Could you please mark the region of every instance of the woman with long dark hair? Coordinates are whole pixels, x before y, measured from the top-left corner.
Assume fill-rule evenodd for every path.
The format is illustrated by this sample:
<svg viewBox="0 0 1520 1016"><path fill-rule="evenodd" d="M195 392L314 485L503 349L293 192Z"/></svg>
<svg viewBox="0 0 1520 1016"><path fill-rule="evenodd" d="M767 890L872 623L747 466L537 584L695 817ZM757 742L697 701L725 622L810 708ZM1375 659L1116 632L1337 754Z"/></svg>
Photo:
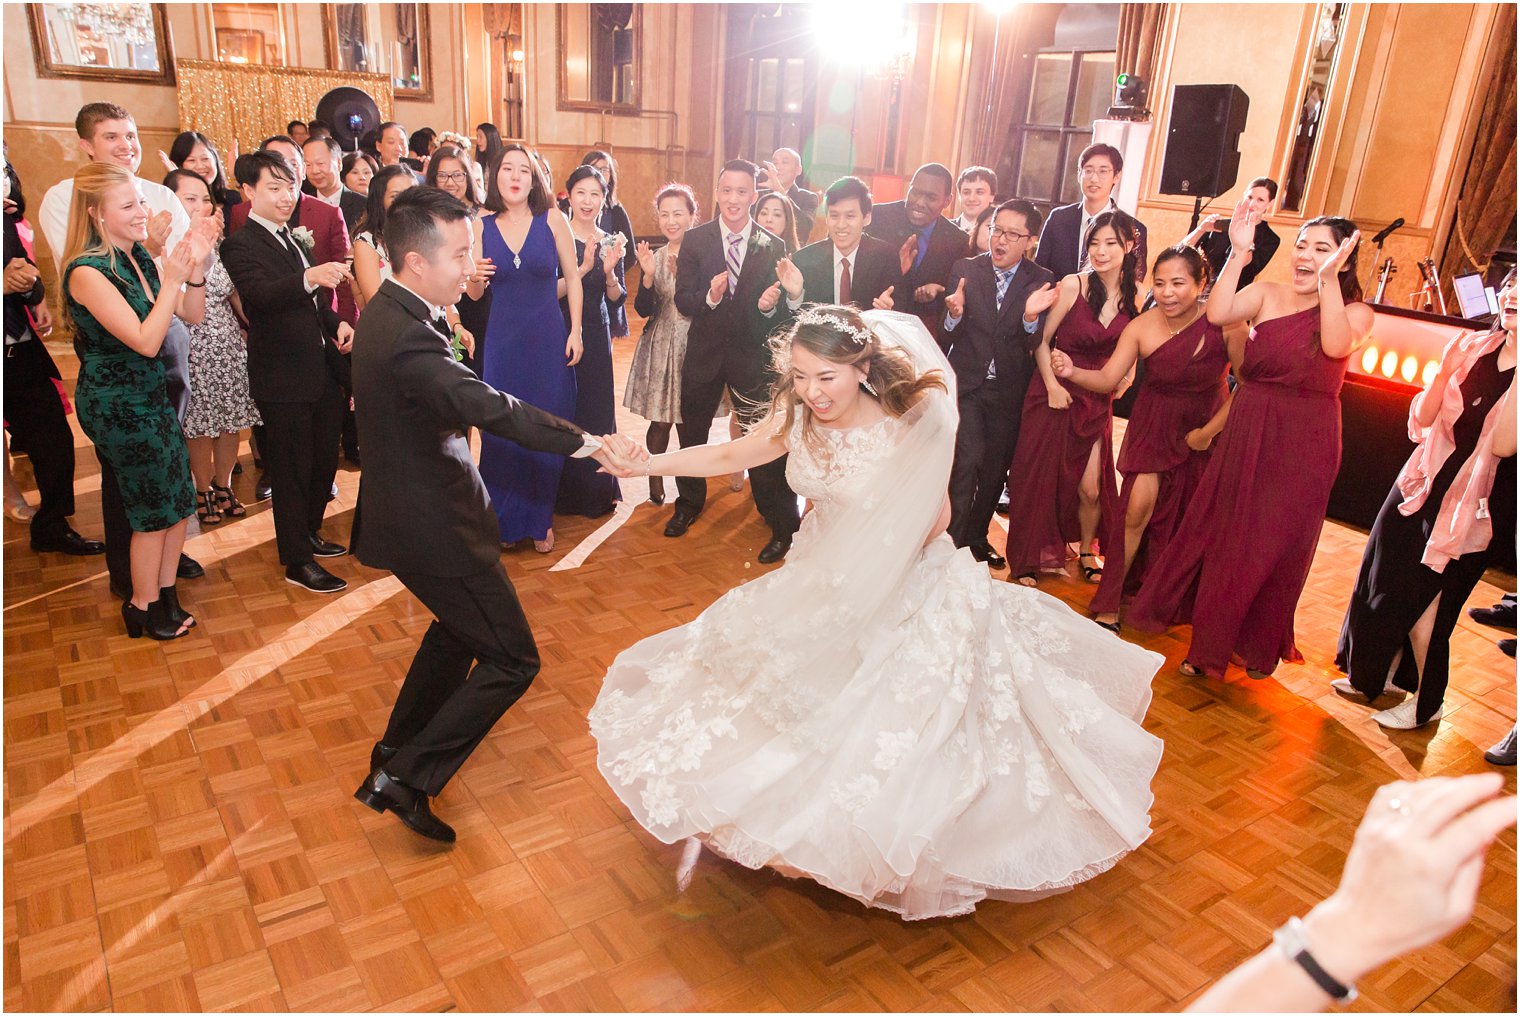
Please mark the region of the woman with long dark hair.
<svg viewBox="0 0 1520 1016"><path fill-rule="evenodd" d="M345 154L341 164L341 179L344 185L355 192L366 197L368 196L369 184L379 169L378 163L372 155L362 151Z"/></svg>
<svg viewBox="0 0 1520 1016"><path fill-rule="evenodd" d="M1261 216L1241 201L1230 224L1231 253L1206 303L1208 321L1222 327L1249 321L1253 324L1240 361L1230 415L1180 527L1128 612L1133 626L1155 632L1174 624L1192 622L1192 641L1181 669L1186 676L1223 676L1232 659L1239 659L1252 679L1268 677L1279 661L1301 662L1294 638L1293 616L1313 559L1341 454L1341 411L1339 393L1350 356L1372 332L1373 312L1361 300L1356 253L1359 232L1350 220L1329 216L1312 219L1300 229L1292 256L1292 276L1288 284L1259 280L1237 292L1240 271L1251 258L1255 227Z"/></svg>
<svg viewBox="0 0 1520 1016"><path fill-rule="evenodd" d="M1088 582L1097 582L1102 570L1097 564L1100 534L1107 541L1106 523L1117 516L1119 501L1112 448L1112 392L1095 392L1057 377L1051 366L1052 349L1061 350L1075 367L1099 370L1113 354L1123 330L1136 315L1137 237L1134 219L1116 209L1101 213L1092 221L1084 241L1089 267L1060 281L1057 301L1046 317L1043 339L1034 351L1037 369L1027 389L1016 451L1008 480L1010 525L1005 556L1013 579L1026 586L1034 586L1038 570L1064 570L1068 543L1078 543L1079 565Z"/></svg>
<svg viewBox="0 0 1520 1016"><path fill-rule="evenodd" d="M1137 317L1122 331L1114 353L1100 370L1079 368L1059 348L1051 352L1053 373L1092 392L1111 393L1143 358L1147 372L1127 425L1118 460L1122 484L1114 517L1103 520L1108 528L1102 580L1089 605L1099 625L1118 632L1120 603L1138 591L1150 563L1159 557L1175 531L1207 465L1211 445L1227 418L1228 399L1225 375L1230 361L1222 329L1208 321L1200 298L1209 277L1205 255L1193 246L1177 245L1158 254L1151 275L1156 306Z"/></svg>
<svg viewBox="0 0 1520 1016"><path fill-rule="evenodd" d="M799 249L795 210L790 199L777 192L770 192L762 195L756 202L753 215L756 223L782 239L785 246L785 252L788 256L796 254Z"/></svg>
<svg viewBox="0 0 1520 1016"><path fill-rule="evenodd" d="M402 165L393 165L381 169L371 181L364 214L356 224L353 235L353 270L355 302L361 310L375 295L382 283L392 275L392 268L384 243L385 212L400 193L415 184L415 177L410 168Z"/></svg>
<svg viewBox="0 0 1520 1016"><path fill-rule="evenodd" d="M1343 625L1335 663L1350 676L1331 682L1337 691L1369 703L1388 694L1412 693L1405 701L1374 714L1374 720L1386 728L1409 729L1440 720L1448 677L1451 636L1466 600L1491 562L1492 533L1516 530L1516 272L1511 269L1499 293L1500 315L1492 332L1462 332L1446 346L1437 373L1410 405L1409 433L1418 444L1389 493L1368 538L1360 570Z"/></svg>
<svg viewBox="0 0 1520 1016"><path fill-rule="evenodd" d="M585 154L580 165L593 167L599 171L606 182L607 192L605 204L596 224L601 231L608 234L619 235L623 238L622 269L625 275L632 269L636 261L634 234L630 216L619 200L617 183L618 179L616 163L610 153L600 150L594 150ZM621 303L611 309L611 333L614 338L625 337L629 334L625 305Z"/></svg>
<svg viewBox="0 0 1520 1016"><path fill-rule="evenodd" d="M504 145L500 132L494 124L488 122L477 124L473 156L475 163L489 172L495 164L494 160L502 152Z"/></svg>
<svg viewBox="0 0 1520 1016"><path fill-rule="evenodd" d="M574 367L577 392L575 410L570 419L589 433L616 433L616 400L612 358L611 320L627 299L623 281L623 235L601 231L597 224L607 196L606 184L597 168L583 164L570 173L565 185L571 210L570 229L574 241L578 275L571 277L568 286L579 284L583 292L581 326L584 353ZM610 513L621 496L617 480L588 458L567 460L561 476L555 510L557 514L576 514L594 518ZM567 301L561 303L567 332L571 323Z"/></svg>
<svg viewBox="0 0 1520 1016"><path fill-rule="evenodd" d="M193 131L185 131L177 135L168 153L168 161L177 169L193 173L207 182L213 200L223 216L225 227L230 207L241 202L241 195L236 189L228 187L223 162L215 145L205 134Z"/></svg>
<svg viewBox="0 0 1520 1016"><path fill-rule="evenodd" d="M483 382L562 418L569 418L576 410L575 364L582 358L583 287L566 286L569 328L558 304L561 279L579 279L579 266L569 223L554 205L550 187L532 151L518 143L507 144L487 172L486 208L493 214L475 221L475 249L491 261L493 269L477 273L466 291L478 300L488 286L495 291L484 339L485 357ZM526 450L513 443L482 432L480 470L496 512L504 546L530 537L539 553L550 553L554 545L552 517L565 458Z"/></svg>
<svg viewBox="0 0 1520 1016"><path fill-rule="evenodd" d="M477 218L488 213L481 201L477 181L478 170L465 150L453 144L443 144L434 151L426 172L426 184L440 189L469 206ZM482 371L483 339L488 324L492 290L487 288L482 298L477 300L465 292L456 306L459 323L477 340L474 353L465 355L461 362L478 374ZM483 254L476 250L477 273L483 268L489 272L494 266L483 263Z"/></svg>

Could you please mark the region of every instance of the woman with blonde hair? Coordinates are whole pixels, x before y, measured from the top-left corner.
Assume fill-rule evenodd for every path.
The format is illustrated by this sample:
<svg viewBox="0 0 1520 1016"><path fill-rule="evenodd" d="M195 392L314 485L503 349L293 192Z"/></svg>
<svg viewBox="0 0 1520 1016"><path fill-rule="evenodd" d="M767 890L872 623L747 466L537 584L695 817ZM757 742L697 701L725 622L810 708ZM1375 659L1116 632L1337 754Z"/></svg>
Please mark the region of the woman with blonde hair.
<svg viewBox="0 0 1520 1016"><path fill-rule="evenodd" d="M113 163L91 163L75 174L64 259L63 315L75 332L80 364L75 400L80 424L116 475L132 533L130 549L132 592L121 613L129 636L164 640L184 636L196 621L178 605L175 578L189 517L195 510L195 497L186 442L168 393L163 367L156 357L174 315L195 326L204 319L207 264L218 232L214 218L202 218L164 260L162 277L146 249L149 215L133 173Z"/></svg>

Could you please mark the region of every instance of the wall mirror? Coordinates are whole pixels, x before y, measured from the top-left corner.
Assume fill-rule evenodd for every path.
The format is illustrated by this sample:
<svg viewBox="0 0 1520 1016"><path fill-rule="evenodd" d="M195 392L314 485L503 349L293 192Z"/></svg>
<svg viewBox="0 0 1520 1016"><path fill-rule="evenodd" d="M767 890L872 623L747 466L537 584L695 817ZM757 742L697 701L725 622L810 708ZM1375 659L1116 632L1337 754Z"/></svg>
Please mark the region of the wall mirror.
<svg viewBox="0 0 1520 1016"><path fill-rule="evenodd" d="M71 78L173 85L174 79L164 5L144 3L45 3L28 5L33 53L39 78Z"/></svg>
<svg viewBox="0 0 1520 1016"><path fill-rule="evenodd" d="M638 58L642 25L642 5L628 3L558 4L559 66L559 108L637 112L640 107Z"/></svg>

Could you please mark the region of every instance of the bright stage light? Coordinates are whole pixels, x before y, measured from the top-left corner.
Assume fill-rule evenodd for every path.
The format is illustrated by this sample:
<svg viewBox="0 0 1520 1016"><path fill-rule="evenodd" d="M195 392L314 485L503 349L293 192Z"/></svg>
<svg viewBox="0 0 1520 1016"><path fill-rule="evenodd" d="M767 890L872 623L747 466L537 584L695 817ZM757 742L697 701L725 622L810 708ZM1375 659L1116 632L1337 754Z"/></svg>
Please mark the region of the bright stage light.
<svg viewBox="0 0 1520 1016"><path fill-rule="evenodd" d="M845 0L815 4L813 8L813 28L820 48L826 57L844 64L863 67L890 63L905 55L912 55L916 46L911 32L905 4L880 4Z"/></svg>

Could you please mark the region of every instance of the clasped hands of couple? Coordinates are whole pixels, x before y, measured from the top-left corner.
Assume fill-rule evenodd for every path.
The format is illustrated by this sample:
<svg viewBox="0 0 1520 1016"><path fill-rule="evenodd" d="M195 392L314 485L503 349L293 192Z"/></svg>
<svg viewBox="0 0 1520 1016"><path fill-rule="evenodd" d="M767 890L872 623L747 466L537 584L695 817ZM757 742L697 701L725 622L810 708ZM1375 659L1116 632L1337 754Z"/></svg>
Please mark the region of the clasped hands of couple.
<svg viewBox="0 0 1520 1016"><path fill-rule="evenodd" d="M648 468L644 464L650 460L650 452L638 441L615 432L597 437L602 446L589 456L600 464L599 472L605 472L619 478L648 475Z"/></svg>

